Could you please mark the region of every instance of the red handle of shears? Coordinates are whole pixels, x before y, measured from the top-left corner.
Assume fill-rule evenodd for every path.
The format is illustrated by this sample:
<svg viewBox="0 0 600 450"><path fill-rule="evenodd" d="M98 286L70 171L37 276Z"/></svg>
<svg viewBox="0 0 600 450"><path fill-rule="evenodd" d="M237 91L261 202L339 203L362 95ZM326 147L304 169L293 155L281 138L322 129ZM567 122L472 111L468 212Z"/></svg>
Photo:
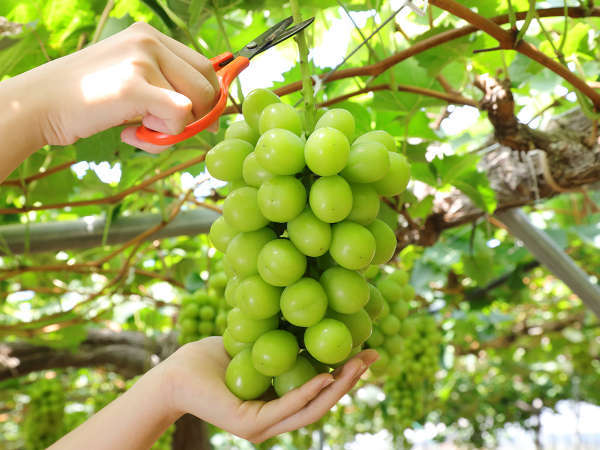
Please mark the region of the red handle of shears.
<svg viewBox="0 0 600 450"><path fill-rule="evenodd" d="M174 135L159 132L149 129L142 125L136 129L136 136L143 141L158 145L171 145L187 139L205 129L216 121L222 114L226 106L228 97L229 87L232 82L249 64L249 59L242 56L237 57L222 68L220 63L233 59L233 55L230 51L209 59L218 77L220 86L219 98L213 109L201 118L186 126L181 133Z"/></svg>

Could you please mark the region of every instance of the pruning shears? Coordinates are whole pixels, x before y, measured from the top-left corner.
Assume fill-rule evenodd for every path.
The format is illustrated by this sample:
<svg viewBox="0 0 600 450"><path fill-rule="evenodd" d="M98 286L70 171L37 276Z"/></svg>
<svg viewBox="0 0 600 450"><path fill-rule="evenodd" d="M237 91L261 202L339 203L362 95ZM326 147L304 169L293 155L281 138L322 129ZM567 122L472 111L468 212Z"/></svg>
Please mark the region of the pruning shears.
<svg viewBox="0 0 600 450"><path fill-rule="evenodd" d="M288 17L275 25L265 32L247 44L237 53L226 52L210 59L219 80L220 88L219 97L213 109L201 118L186 126L180 134L170 135L149 129L142 125L136 129L136 136L143 141L158 145L171 145L189 138L210 126L221 116L226 106L230 85L233 81L243 70L249 66L250 59L268 49L293 36L308 26L313 22L314 17L290 27L293 22L293 17Z"/></svg>

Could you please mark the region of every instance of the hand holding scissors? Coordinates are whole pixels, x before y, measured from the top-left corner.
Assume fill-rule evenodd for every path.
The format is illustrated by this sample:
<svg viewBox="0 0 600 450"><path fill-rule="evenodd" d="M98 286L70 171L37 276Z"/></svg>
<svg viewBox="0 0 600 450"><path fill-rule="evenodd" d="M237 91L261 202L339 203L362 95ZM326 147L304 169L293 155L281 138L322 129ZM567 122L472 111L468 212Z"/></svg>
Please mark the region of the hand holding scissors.
<svg viewBox="0 0 600 450"><path fill-rule="evenodd" d="M266 50L291 37L311 24L315 18L309 19L291 27L293 21L292 17L288 17L272 27L246 45L235 54L227 52L210 59L219 80L220 90L217 102L211 111L199 119L186 126L182 132L176 135L171 135L155 131L143 126L136 128L136 136L143 141L158 145L171 145L189 138L210 126L219 119L226 107L230 84L243 70L249 66L250 59Z"/></svg>

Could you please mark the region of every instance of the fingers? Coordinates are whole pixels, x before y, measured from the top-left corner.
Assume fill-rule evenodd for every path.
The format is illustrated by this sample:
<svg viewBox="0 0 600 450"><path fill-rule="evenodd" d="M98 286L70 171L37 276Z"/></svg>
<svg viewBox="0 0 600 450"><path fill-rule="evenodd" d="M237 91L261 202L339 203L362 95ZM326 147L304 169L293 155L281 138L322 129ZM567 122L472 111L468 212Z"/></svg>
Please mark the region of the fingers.
<svg viewBox="0 0 600 450"><path fill-rule="evenodd" d="M154 35L172 52L190 65L202 74L211 85L215 91L219 91L219 83L215 72L209 60L204 56L189 47L162 33L147 24L139 24L148 28L150 32Z"/></svg>
<svg viewBox="0 0 600 450"><path fill-rule="evenodd" d="M136 136L136 132L137 126L131 126L123 129L120 136L122 141L123 142L150 153L156 154L161 152L169 148L171 146L162 146L149 143L141 140Z"/></svg>
<svg viewBox="0 0 600 450"><path fill-rule="evenodd" d="M340 398L348 392L356 383L369 366L378 358L377 352L373 350L365 350L345 364L333 383L318 393L318 395L307 402L304 407L275 424L264 432L261 437L265 439L289 431L294 430L312 423L318 420L338 402ZM305 385L294 391L302 391ZM279 400L284 400L287 394ZM292 390L289 394L295 393Z"/></svg>
<svg viewBox="0 0 600 450"><path fill-rule="evenodd" d="M161 72L172 87L178 92L186 96L191 100L193 107L193 112L195 117L201 117L211 110L215 102L218 91L218 84L215 88L208 79L204 76L193 66L166 47L162 45L157 45L157 56Z"/></svg>
<svg viewBox="0 0 600 450"><path fill-rule="evenodd" d="M287 393L282 397L265 403L257 415L257 428L266 428L299 411L318 395L322 390L335 381L331 374L320 374L310 380L300 387Z"/></svg>

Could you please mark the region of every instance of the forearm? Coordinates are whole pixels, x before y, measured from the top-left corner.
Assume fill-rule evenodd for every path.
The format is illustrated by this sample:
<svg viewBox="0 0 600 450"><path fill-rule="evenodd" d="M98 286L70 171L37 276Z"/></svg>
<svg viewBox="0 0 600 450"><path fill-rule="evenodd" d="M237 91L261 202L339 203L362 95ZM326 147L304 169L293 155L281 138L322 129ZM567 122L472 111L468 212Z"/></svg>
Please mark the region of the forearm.
<svg viewBox="0 0 600 450"><path fill-rule="evenodd" d="M40 117L44 116L43 100L36 92L36 73L30 72L5 80L0 83L0 182L4 180L19 164L34 152L46 144L40 126Z"/></svg>
<svg viewBox="0 0 600 450"><path fill-rule="evenodd" d="M76 450L83 449L90 450L117 449L126 450L149 449L158 438L178 417L169 411L164 379L164 366L160 365L147 372L135 385L84 423L51 446L50 450Z"/></svg>

